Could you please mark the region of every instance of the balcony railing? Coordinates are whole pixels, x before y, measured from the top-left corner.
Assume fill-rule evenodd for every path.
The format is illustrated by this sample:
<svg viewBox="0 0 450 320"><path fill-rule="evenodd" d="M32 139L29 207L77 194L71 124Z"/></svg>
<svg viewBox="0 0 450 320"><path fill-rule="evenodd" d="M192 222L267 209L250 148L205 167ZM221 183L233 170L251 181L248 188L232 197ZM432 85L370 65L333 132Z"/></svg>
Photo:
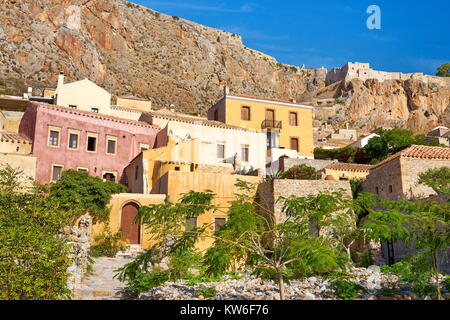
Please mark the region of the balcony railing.
<svg viewBox="0 0 450 320"><path fill-rule="evenodd" d="M282 129L282 121L272 120L264 120L262 123L262 129L272 128L275 129Z"/></svg>

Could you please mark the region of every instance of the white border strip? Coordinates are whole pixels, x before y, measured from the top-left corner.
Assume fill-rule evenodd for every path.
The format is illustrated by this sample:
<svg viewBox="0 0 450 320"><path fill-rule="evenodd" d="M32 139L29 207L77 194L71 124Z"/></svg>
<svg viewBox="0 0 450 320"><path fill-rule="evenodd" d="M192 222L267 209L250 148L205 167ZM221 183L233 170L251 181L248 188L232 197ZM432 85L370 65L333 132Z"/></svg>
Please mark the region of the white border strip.
<svg viewBox="0 0 450 320"><path fill-rule="evenodd" d="M245 97L231 96L232 95L224 97L227 98L238 100L253 102L257 102L264 103L279 105L292 107L308 109L314 109L314 107L310 106L303 105L297 104L286 103L274 101L266 100L262 99L244 98Z"/></svg>

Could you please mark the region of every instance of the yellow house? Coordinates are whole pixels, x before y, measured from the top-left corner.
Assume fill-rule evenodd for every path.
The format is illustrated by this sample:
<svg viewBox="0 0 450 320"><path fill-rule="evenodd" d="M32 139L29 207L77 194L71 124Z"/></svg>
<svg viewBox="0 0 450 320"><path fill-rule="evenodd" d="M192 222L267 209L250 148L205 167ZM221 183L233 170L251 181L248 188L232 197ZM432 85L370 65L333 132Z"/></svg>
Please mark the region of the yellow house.
<svg viewBox="0 0 450 320"><path fill-rule="evenodd" d="M224 96L221 100L208 110L208 119L220 121L230 125L238 126L262 132L266 134L267 154L266 162L272 162L278 160L280 156L286 155L290 157L294 154L299 158L304 158L313 159L314 155L313 134L313 107L282 100L241 95L230 95L227 88L225 88Z"/></svg>
<svg viewBox="0 0 450 320"><path fill-rule="evenodd" d="M171 201L177 202L182 194L191 191L202 192L206 190L211 190L217 195L213 203L223 208L220 212L208 212L194 221L187 221L186 224L200 226L210 224L215 230L225 223L227 216L226 208L239 190L234 186L238 179L257 184L261 181L262 176L247 176L235 174L232 164L203 164L197 162L199 143L197 139L191 139L186 141L177 143L170 140L167 146L156 149L146 150L136 157L125 170L128 184L128 191L133 194L137 193L147 195L151 194L168 196ZM199 241L196 246L201 250L208 248L212 243L211 239L207 238ZM146 240L141 244L144 249L152 244ZM137 239L135 235L132 239Z"/></svg>
<svg viewBox="0 0 450 320"><path fill-rule="evenodd" d="M344 180L359 179L364 180L369 174L370 169L373 167L372 165L356 164L335 162L329 165L324 168L325 175L327 179L331 180L331 176L334 180Z"/></svg>

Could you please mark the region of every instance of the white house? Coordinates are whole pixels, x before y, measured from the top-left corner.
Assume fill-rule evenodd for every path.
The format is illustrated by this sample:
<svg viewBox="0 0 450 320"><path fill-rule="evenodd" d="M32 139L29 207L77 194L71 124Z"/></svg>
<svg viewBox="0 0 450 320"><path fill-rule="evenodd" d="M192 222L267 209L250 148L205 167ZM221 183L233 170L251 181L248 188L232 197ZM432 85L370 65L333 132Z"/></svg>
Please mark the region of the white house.
<svg viewBox="0 0 450 320"><path fill-rule="evenodd" d="M368 144L369 140L375 137L379 137L379 135L374 133L373 133L369 135L363 138L362 138L351 144L351 146L353 146L357 147L362 148Z"/></svg>

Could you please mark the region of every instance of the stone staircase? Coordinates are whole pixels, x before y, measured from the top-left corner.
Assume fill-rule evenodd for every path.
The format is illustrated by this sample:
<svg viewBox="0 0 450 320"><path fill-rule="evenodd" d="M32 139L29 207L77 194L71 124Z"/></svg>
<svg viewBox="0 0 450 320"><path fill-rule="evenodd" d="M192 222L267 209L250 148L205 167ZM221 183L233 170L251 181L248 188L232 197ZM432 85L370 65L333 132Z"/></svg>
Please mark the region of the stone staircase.
<svg viewBox="0 0 450 320"><path fill-rule="evenodd" d="M143 252L140 245L130 245L126 250L118 253L115 258L102 257L96 258L93 266L93 270L92 274L88 275L74 291L74 300L122 300L127 299L126 293L124 290L126 285L114 277L116 274L115 270L134 260L137 256Z"/></svg>

